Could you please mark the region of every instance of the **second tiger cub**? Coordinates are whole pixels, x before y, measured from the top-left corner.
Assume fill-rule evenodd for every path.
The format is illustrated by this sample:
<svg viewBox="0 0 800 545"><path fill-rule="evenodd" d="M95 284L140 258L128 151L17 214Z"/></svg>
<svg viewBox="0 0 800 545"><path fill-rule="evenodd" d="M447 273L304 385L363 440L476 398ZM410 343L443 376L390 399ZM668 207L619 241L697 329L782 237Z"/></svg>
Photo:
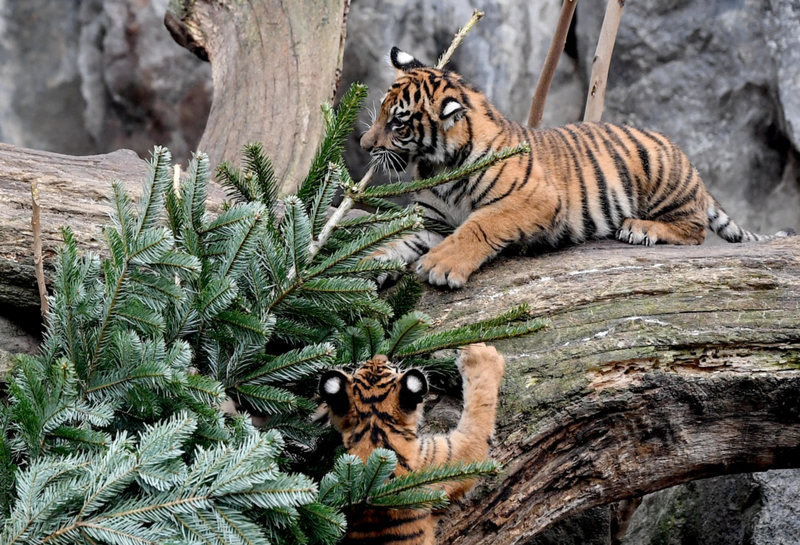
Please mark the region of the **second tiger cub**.
<svg viewBox="0 0 800 545"><path fill-rule="evenodd" d="M728 242L745 242L773 238L745 231L730 218L710 194L686 155L665 137L657 133L604 123L580 123L552 129L533 130L506 119L482 94L455 73L426 67L411 55L393 47L390 56L398 77L384 98L376 121L361 139L361 146L387 167L414 165L416 178L423 178L479 160L493 152L528 141L532 152L503 162L481 173L418 193L414 200L425 209L426 216L458 228L448 237L427 231L413 234L384 249L384 257L417 263L417 272L432 284L460 288L480 265L513 243L558 245L610 237L632 244L702 244L708 227ZM793 234L787 229L774 236Z"/></svg>
<svg viewBox="0 0 800 545"><path fill-rule="evenodd" d="M464 408L457 428L447 435L418 436L417 430L421 415L422 401L428 389L425 375L415 368L401 373L382 355L368 361L352 376L333 369L322 375L319 385L320 395L326 402L331 422L342 434L343 443L348 452L366 461L375 448L387 448L395 451L399 463L395 472L399 476L411 471L452 461L472 462L485 460L488 455L490 439L494 432L499 387L505 368L505 360L494 348L481 343L471 345L463 349L457 362L463 381ZM432 512L412 510L390 510L373 508L366 511L361 519L348 521L348 532L343 544L388 544L397 542L406 545L433 545L436 521ZM444 488L451 500L467 492L475 482L452 482Z"/></svg>

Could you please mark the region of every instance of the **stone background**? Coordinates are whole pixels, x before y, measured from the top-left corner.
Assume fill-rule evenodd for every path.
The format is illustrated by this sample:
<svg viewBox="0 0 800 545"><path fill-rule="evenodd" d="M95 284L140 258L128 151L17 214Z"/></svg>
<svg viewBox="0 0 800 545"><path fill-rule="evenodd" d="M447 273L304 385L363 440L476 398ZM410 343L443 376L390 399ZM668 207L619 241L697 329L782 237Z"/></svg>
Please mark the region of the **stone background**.
<svg viewBox="0 0 800 545"><path fill-rule="evenodd" d="M635 0L626 4L610 70L604 119L662 131L686 151L708 186L730 214L746 229L767 233L786 227L800 228L800 0ZM210 67L173 42L162 23L168 0L0 0L0 141L26 147L80 155L130 148L145 157L154 144L167 145L178 160L185 162L202 135L212 96ZM371 87L368 105L375 104L394 77L385 58L393 44L432 64L447 46L458 26L468 19L474 6L487 15L459 49L449 66L480 87L507 116L523 123L560 9L559 0L351 0L342 86L359 79ZM800 471L779 471L698 481L647 496L634 516L625 544L775 545L800 543ZM580 120L605 2L586 0L581 3L548 100L543 125L550 126ZM603 506L554 525L531 544L609 544L609 510ZM0 315L0 364L9 352L32 350L36 342ZM357 148L358 133L348 143L347 160L353 170L362 171L367 157Z"/></svg>

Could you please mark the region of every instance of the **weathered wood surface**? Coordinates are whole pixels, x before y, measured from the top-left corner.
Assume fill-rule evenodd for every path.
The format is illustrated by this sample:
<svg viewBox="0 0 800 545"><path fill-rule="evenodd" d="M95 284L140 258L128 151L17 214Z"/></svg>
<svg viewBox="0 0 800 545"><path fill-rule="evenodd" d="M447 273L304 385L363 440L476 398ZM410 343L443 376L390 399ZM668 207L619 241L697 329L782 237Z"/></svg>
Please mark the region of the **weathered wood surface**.
<svg viewBox="0 0 800 545"><path fill-rule="evenodd" d="M800 466L800 237L764 243L707 247L634 247L610 241L590 244L530 258L504 258L483 268L461 292L427 290L421 308L447 327L494 315L526 301L535 317L549 317L553 327L532 337L497 343L507 362L494 456L506 466L501 477L479 489L473 498L449 512L440 525L442 543L507 545L521 543L555 521L589 507L636 496L693 479L721 474Z"/></svg>
<svg viewBox="0 0 800 545"><path fill-rule="evenodd" d="M308 170L324 129L321 104L332 100L339 77L344 48L345 22L350 0L325 0L303 1L263 0L244 2L229 0L172 0L164 22L177 42L211 63L214 91L211 111L198 149L207 153L214 165L225 159L238 163L242 146L259 140L268 151L282 184L282 193L294 193Z"/></svg>
<svg viewBox="0 0 800 545"><path fill-rule="evenodd" d="M6 305L19 310L35 310L38 314L39 298L34 269L33 238L31 224L32 206L30 185L34 180L38 182L40 196L43 251L46 276L52 275L54 250L61 242L60 227L67 225L73 229L82 249L99 251L104 241L101 228L109 221L109 204L107 199L113 179L121 180L131 194L138 196L147 173L147 164L130 150L121 150L105 155L77 157L33 150L0 144L0 307ZM209 205L212 210L219 208L225 193L216 185L209 190Z"/></svg>

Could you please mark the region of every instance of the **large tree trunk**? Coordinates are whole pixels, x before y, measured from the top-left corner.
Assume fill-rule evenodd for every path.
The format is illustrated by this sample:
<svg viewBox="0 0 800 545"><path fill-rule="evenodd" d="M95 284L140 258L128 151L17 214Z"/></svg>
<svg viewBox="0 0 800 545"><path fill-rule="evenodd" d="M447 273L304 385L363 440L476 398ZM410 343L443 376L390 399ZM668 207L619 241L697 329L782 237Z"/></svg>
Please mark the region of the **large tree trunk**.
<svg viewBox="0 0 800 545"><path fill-rule="evenodd" d="M515 258L488 265L461 292L426 290L421 307L444 327L471 322L528 302L532 316L549 318L553 324L546 332L497 344L507 361L507 372L501 395L497 440L492 455L505 465L503 474L446 517L440 528L443 543L504 545L523 542L553 522L589 507L640 495L697 478L775 468L800 467L800 237L764 243L702 247L634 247L614 242L594 243L533 258Z"/></svg>
<svg viewBox="0 0 800 545"><path fill-rule="evenodd" d="M333 98L340 72L344 48L345 23L349 0L259 0L248 2L228 0L172 0L165 21L176 41L212 63L214 95L208 122L198 148L208 154L212 164L228 159L238 164L242 145L256 141L262 142L273 162L282 184L282 193L294 193L309 169L324 128L324 122L320 106Z"/></svg>

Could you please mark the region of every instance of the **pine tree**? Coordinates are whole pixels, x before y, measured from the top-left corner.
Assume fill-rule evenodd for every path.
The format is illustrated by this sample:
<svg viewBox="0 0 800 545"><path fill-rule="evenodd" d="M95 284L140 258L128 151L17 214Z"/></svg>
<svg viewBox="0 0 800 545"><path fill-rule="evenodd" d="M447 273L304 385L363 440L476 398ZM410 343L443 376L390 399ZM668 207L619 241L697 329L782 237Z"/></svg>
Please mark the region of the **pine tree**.
<svg viewBox="0 0 800 545"><path fill-rule="evenodd" d="M311 398L320 370L335 365L353 365L380 352L403 364L454 373L453 357L430 358L431 353L470 343L531 333L545 324L528 320L525 307L491 321L429 335L430 318L411 309L419 294L419 284L404 278L385 300L378 295L375 279L380 275L404 273L404 264L370 258L378 247L421 227L418 211L401 207L373 193L376 210L334 225L330 238L321 239L337 188L354 186L340 156L343 143L367 90L356 84L335 111L326 109L328 131L298 195L279 199L274 170L259 144L247 146L241 169L223 163L216 172L232 199L215 219L206 212L206 198L211 169L206 156L197 153L179 187L173 187L170 152L156 147L137 206L118 182L111 186L111 224L104 228L107 257L79 252L78 243L67 227L58 254L46 336L37 356L19 356L9 381L9 399L0 412L0 507L8 517L0 530L3 544L22 543L333 543L343 534L345 522L341 509L348 506L439 507L447 500L429 484L496 472L497 466L489 463L431 469L387 482L395 463L393 453L378 451L365 465L349 456L340 457L320 483L290 469L306 463L321 432L307 417L316 405ZM226 399L266 419L262 430L254 428L246 417L226 417L219 408Z"/></svg>

